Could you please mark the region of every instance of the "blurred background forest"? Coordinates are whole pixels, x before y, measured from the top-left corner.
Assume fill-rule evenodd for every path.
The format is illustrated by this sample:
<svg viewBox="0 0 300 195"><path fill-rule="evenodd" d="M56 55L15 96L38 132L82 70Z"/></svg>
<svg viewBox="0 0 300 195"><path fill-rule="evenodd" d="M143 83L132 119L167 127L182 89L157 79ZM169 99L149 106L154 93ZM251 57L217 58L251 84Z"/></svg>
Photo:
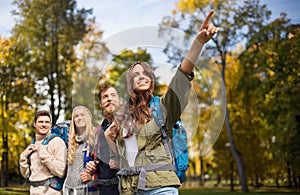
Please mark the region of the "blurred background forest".
<svg viewBox="0 0 300 195"><path fill-rule="evenodd" d="M291 22L286 13L282 13L278 18L270 21L271 11L258 0L179 0L160 22L160 33L164 33L165 26L178 29L191 36L186 37L188 43L194 36L209 10L213 8L215 12L211 21L222 30L206 45L206 52L212 58L206 63L217 65L226 87L226 114L222 131L212 149L204 156L199 152L203 137L201 131L205 130L208 125L213 104L207 85L198 71L193 82L193 87L201 104L199 119L201 125L197 127L196 133L190 141L190 165L184 186L229 185L231 190L238 186L245 192L249 191L249 186L256 187L266 186L300 188L300 46L300 24ZM151 64L154 60L152 54L144 48L126 49L117 55L110 53L103 38L103 30L97 24L92 9L79 8L75 0L56 1L52 0L14 0L13 16L17 19L9 37L5 38L0 35L0 63L1 67L0 106L1 187L9 186L12 182L22 184L24 180L19 173L19 155L30 142L34 134L33 121L34 113L44 105L49 106L53 117L53 124L60 120L69 119L74 104L84 104L92 110L98 106L93 101L85 102L90 98L94 99L98 84L106 80L114 83L135 60L144 60ZM169 64L178 65L188 47L179 49L171 43L163 50ZM166 87L160 85L155 93L160 94ZM101 119L100 114L95 117L95 123Z"/></svg>

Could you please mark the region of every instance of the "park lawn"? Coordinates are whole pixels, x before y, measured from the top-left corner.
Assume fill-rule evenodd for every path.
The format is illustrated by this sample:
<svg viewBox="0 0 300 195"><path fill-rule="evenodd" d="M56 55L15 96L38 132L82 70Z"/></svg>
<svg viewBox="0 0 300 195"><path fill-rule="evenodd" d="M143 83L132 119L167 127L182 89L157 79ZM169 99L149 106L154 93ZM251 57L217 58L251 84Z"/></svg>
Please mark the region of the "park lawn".
<svg viewBox="0 0 300 195"><path fill-rule="evenodd" d="M8 187L6 188L0 188L0 195L5 195L3 194L8 195L29 195L29 188L27 187Z"/></svg>
<svg viewBox="0 0 300 195"><path fill-rule="evenodd" d="M214 187L216 188L210 187L196 187L188 188L190 187L179 188L179 195L227 195L240 194L242 193L240 189L236 189L236 191L235 192L231 192L230 193L229 188L219 187ZM279 189L274 188L274 189L265 188L262 188L258 189L249 189L250 192L245 194L256 195L298 195L300 194L300 190Z"/></svg>
<svg viewBox="0 0 300 195"><path fill-rule="evenodd" d="M183 187L179 189L179 195L228 195L241 194L241 192L239 188L236 189L236 192L229 192L229 188L221 187ZM280 188L282 189L271 188L273 189L267 188L261 188L259 189L249 189L250 192L245 194L254 195L298 195L300 194L300 190L292 190L286 189ZM0 188L0 195L29 195L29 191L28 187L9 187L5 188Z"/></svg>

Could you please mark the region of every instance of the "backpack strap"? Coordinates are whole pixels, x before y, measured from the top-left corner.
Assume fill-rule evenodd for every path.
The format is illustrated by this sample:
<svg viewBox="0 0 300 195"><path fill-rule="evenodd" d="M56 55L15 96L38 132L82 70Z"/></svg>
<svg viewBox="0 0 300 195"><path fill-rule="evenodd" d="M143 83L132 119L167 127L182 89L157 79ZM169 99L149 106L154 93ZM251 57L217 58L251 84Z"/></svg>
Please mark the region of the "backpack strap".
<svg viewBox="0 0 300 195"><path fill-rule="evenodd" d="M45 137L43 141L42 140L42 145L47 145L53 138L58 137L60 136L57 134L50 134L49 136Z"/></svg>
<svg viewBox="0 0 300 195"><path fill-rule="evenodd" d="M171 155L173 160L173 158L172 154L170 150L169 139L166 131L165 124L164 116L163 115L160 108L160 98L157 96L153 96L150 103L150 107L152 111L152 114L157 125L160 127L162 134L165 150L167 155L169 156Z"/></svg>
<svg viewBox="0 0 300 195"><path fill-rule="evenodd" d="M93 150L94 159L95 161L98 157L99 160L101 158L101 154L100 147L101 147L100 138L101 128L102 130L101 126L96 126L95 131L96 129L95 135L94 152Z"/></svg>
<svg viewBox="0 0 300 195"><path fill-rule="evenodd" d="M114 177L110 179L100 179L92 180L88 182L88 187L101 186L99 187L103 186L107 186L116 185L119 183L119 179L116 177Z"/></svg>
<svg viewBox="0 0 300 195"><path fill-rule="evenodd" d="M153 96L150 103L150 108L152 109L152 113L157 124L157 125L161 127L165 125L165 122L164 117L161 111L160 106L160 97L156 96Z"/></svg>
<svg viewBox="0 0 300 195"><path fill-rule="evenodd" d="M176 170L175 166L168 164L149 164L151 165L138 166L134 166L120 169L117 173L118 178L119 177L131 175L139 175L138 184L137 188L142 190L146 190L146 180L147 172L162 171L174 171Z"/></svg>
<svg viewBox="0 0 300 195"><path fill-rule="evenodd" d="M27 160L29 171L27 175L26 176L26 177L29 181L30 174L31 176L31 171L30 167L31 165L31 161L30 157L32 154L32 152L29 156L28 154ZM35 139L34 137L31 142L31 144L34 144L36 140Z"/></svg>
<svg viewBox="0 0 300 195"><path fill-rule="evenodd" d="M175 167L173 165L167 164L148 164L150 165L138 166L134 166L123 168L120 169L117 173L118 176L136 175L140 174L140 173L143 168L146 172L161 171L175 171Z"/></svg>
<svg viewBox="0 0 300 195"><path fill-rule="evenodd" d="M59 135L57 134L51 134L47 136L46 136L42 142L42 145L47 145L49 142L50 141L55 137L59 137ZM32 144L34 144L36 140L35 139L34 137L31 143Z"/></svg>
<svg viewBox="0 0 300 195"><path fill-rule="evenodd" d="M40 186L44 186L46 188L51 187L57 190L61 190L56 188L58 187L56 187L59 183L61 179L62 178L60 178L56 176L53 177L48 179L47 179L43 181L35 182L29 182L31 186L36 187Z"/></svg>
<svg viewBox="0 0 300 195"><path fill-rule="evenodd" d="M85 167L87 162L91 161L93 157L92 152L93 154L93 148L91 146L90 147L86 141L85 144L85 145L83 149L83 159L84 167Z"/></svg>
<svg viewBox="0 0 300 195"><path fill-rule="evenodd" d="M49 142L51 140L55 137L59 135L53 134L48 135L50 136L45 137L43 141L42 140L42 145L47 145ZM29 166L29 171L26 177L28 180L31 174L31 168L30 170L31 162L30 157L32 153L27 157L27 162ZM31 144L34 144L36 140L34 137L31 142Z"/></svg>

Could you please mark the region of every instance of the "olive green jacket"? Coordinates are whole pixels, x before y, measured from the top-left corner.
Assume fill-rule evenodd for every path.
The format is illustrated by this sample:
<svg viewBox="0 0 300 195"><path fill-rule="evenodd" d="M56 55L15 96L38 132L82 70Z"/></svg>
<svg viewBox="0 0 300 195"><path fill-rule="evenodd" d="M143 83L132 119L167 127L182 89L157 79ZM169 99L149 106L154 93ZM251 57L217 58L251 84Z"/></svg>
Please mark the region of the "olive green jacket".
<svg viewBox="0 0 300 195"><path fill-rule="evenodd" d="M140 131L138 135L135 134L138 146L138 152L135 161L135 166L157 164L168 164L172 165L172 157L167 155L163 144L162 135L160 128L155 121L153 117ZM161 109L166 120L166 129L170 138L172 134L172 129L188 102L189 95L191 86L190 81L190 76L182 72L179 68L172 80L166 93L161 98ZM175 172L173 171L156 171L152 172L147 172L146 179L146 189L150 189L167 186L180 186L180 182ZM121 194L132 194L137 191L138 175L134 175L132 176L122 176L120 188ZM120 159L120 168L128 167L128 162L125 153L125 144L120 135L116 140L118 154Z"/></svg>

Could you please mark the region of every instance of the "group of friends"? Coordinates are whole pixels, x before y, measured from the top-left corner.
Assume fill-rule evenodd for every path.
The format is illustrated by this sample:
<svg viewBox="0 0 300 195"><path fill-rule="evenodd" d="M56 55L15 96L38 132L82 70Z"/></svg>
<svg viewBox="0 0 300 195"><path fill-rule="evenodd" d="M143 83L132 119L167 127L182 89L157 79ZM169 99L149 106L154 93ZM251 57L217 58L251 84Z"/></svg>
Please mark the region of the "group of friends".
<svg viewBox="0 0 300 195"><path fill-rule="evenodd" d="M51 124L51 114L45 110L37 111L34 118L34 126L36 130L35 142L29 145L20 155L20 173L29 180L30 188L30 194L64 194L68 195L101 194L115 195L120 194L143 194L147 195L158 194L168 195L177 194L180 182L174 170L162 169L152 170L144 168L150 165L172 165L172 158L166 154L160 128L154 121L150 107L150 103L155 89L155 77L151 66L145 62L139 61L131 65L126 75L128 102L121 101L120 95L115 87L107 83L102 85L98 93L99 102L104 118L100 126L94 127L92 121L92 115L89 109L84 106L77 106L73 109L71 122L69 130L68 147L60 137L53 138L46 146L42 144L44 139L50 134ZM193 78L193 69L204 44L208 42L220 29L208 22L213 13L213 9L205 19L189 50L172 79L166 92L160 99L160 103L165 119L165 128L170 139L172 139L172 128L188 103L188 99L191 87L190 82ZM53 187L64 176L65 180L61 191ZM138 167L137 171L127 171L134 170Z"/></svg>

